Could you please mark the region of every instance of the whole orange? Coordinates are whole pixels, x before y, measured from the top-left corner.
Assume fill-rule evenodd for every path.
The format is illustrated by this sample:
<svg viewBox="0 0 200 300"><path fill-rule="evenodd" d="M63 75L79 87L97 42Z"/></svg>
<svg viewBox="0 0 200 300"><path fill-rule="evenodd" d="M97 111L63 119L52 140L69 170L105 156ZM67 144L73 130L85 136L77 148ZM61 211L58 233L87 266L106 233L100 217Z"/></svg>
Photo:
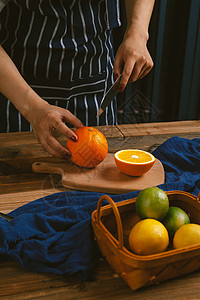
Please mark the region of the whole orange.
<svg viewBox="0 0 200 300"><path fill-rule="evenodd" d="M77 135L78 139L78 141L74 142L69 139L67 141L66 146L69 150L71 153L71 158L72 162L79 166L87 168L91 168L95 167L102 162L105 158L108 152L108 145L107 140L103 134L97 129L92 127L88 127L84 126L75 130L75 134Z"/></svg>

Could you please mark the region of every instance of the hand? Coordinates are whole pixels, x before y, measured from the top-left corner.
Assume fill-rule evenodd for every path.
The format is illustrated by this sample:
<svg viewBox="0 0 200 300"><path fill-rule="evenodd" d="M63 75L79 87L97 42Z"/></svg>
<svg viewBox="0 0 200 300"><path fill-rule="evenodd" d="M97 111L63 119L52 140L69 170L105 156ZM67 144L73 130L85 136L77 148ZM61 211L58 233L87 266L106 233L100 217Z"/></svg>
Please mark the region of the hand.
<svg viewBox="0 0 200 300"><path fill-rule="evenodd" d="M56 129L67 138L70 138L76 142L77 137L75 133L65 125L63 121L66 121L77 128L84 126L81 121L68 111L59 107L50 105L39 96L28 84L21 75L13 62L1 46L0 47L0 92L11 101L16 108L31 124L37 138L45 150L55 157L66 158L70 156L70 151L60 144L53 134L54 128Z"/></svg>
<svg viewBox="0 0 200 300"><path fill-rule="evenodd" d="M53 132L55 128L58 131L68 138L76 142L77 138L76 134L69 128L63 123L66 121L72 125L77 128L84 126L81 121L77 118L69 111L65 109L55 106L51 105L44 101L34 107L32 107L30 115L27 119L28 119L31 124L38 141L40 142L43 148L53 156L60 158L65 158L65 159L69 158L71 154L70 154L69 150L59 143L57 139L55 138Z"/></svg>
<svg viewBox="0 0 200 300"><path fill-rule="evenodd" d="M123 41L120 46L116 54L115 59L114 66L113 70L116 78L120 75L123 70L122 77L120 81L119 91L122 92L128 83L130 83L142 78L147 75L153 66L153 62L146 45L147 39L138 32L126 32Z"/></svg>

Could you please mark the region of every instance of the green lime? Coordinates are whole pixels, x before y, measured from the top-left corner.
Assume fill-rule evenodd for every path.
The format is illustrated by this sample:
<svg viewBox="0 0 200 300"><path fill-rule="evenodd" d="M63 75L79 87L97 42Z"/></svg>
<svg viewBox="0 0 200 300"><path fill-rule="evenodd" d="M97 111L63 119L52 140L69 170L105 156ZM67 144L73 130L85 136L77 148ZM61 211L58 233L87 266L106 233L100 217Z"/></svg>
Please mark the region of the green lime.
<svg viewBox="0 0 200 300"><path fill-rule="evenodd" d="M170 237L173 237L175 233L179 228L185 224L191 223L189 217L185 211L178 207L172 206L170 206L167 214L165 217L162 222L164 224L168 231Z"/></svg>
<svg viewBox="0 0 200 300"><path fill-rule="evenodd" d="M141 219L151 218L159 220L162 220L166 215L168 211L169 207L169 202L167 194L161 189L157 187L151 187L143 190L139 193L136 199L136 212Z"/></svg>

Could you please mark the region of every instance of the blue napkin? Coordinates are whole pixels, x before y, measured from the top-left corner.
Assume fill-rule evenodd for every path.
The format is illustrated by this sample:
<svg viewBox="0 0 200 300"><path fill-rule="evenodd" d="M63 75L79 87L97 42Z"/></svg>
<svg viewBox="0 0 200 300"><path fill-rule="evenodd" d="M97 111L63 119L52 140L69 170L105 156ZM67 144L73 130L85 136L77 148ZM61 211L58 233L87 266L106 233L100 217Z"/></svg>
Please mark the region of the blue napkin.
<svg viewBox="0 0 200 300"><path fill-rule="evenodd" d="M10 223L0 217L0 254L18 262L23 267L36 272L41 272L72 275L75 274L82 280L89 280L93 273L99 254L98 250L94 241L91 223L91 213L96 209L98 200L102 193L74 191L57 193L34 201L16 209L9 214L15 217ZM164 167L166 179L165 183L159 186L164 190L183 190L198 195L200 188L200 139L196 139L190 140L178 137L174 137L169 139L157 148L153 153L162 163ZM119 201L135 197L140 191L119 195L110 195L115 201Z"/></svg>

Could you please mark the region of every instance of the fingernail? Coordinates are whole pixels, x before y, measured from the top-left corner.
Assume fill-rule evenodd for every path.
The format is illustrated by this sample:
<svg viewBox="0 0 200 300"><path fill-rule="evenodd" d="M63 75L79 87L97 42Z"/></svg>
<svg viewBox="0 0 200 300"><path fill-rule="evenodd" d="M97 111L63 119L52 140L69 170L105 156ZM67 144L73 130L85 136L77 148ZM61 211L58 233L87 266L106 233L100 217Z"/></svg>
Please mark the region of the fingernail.
<svg viewBox="0 0 200 300"><path fill-rule="evenodd" d="M125 89L125 85L124 87L123 85L119 87L119 91L120 93Z"/></svg>
<svg viewBox="0 0 200 300"><path fill-rule="evenodd" d="M67 152L66 151L63 155L64 160L65 159L69 159L71 156L72 155Z"/></svg>
<svg viewBox="0 0 200 300"><path fill-rule="evenodd" d="M116 79L120 76L119 75L115 73L114 76L115 80L118 80Z"/></svg>
<svg viewBox="0 0 200 300"><path fill-rule="evenodd" d="M74 136L71 136L70 139L71 140L74 142L78 141L76 140L78 139Z"/></svg>

